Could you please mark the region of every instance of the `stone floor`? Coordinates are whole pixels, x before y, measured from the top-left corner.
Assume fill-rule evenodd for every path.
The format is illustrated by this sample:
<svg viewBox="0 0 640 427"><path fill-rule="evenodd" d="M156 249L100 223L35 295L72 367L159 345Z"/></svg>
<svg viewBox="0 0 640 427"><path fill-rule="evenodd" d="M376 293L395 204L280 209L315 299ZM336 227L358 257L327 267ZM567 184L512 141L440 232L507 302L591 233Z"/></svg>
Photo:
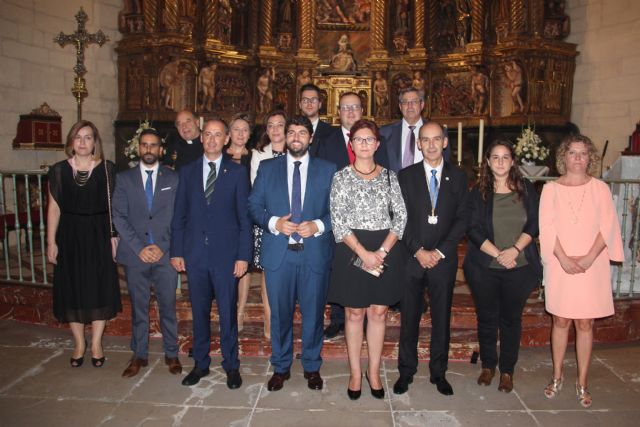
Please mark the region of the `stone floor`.
<svg viewBox="0 0 640 427"><path fill-rule="evenodd" d="M319 392L307 389L299 362L294 363L292 378L280 392L268 392L265 387L271 371L267 358L244 358L241 368L244 384L238 391L227 390L219 358L214 359L212 374L191 388L180 385L181 378L169 374L163 363L160 340L152 340L149 366L133 379L122 379L120 375L130 357L127 338L104 337L107 363L103 369L93 368L87 359L81 368L73 369L68 365L72 344L68 331L0 320L0 426L253 426L350 426L509 426L638 426L640 414L640 344L600 346L595 348L590 387L595 401L590 411L579 408L571 386L575 380L575 365L572 352L568 357L567 386L556 400L547 400L541 392L550 374L549 350L545 349L523 349L515 376L515 390L509 394L498 393L496 383L490 387L479 387L475 382L479 367L468 363L451 363L448 376L456 394L451 397L440 396L429 382L426 366L422 363L418 375L408 394L400 396L387 393L385 400L376 400L366 393L355 403L347 399L346 388L348 377L346 360L329 360L322 366L325 388ZM398 375L393 360L385 360L383 374L386 389L392 386ZM183 355L182 360L187 370L191 368L191 360Z"/></svg>

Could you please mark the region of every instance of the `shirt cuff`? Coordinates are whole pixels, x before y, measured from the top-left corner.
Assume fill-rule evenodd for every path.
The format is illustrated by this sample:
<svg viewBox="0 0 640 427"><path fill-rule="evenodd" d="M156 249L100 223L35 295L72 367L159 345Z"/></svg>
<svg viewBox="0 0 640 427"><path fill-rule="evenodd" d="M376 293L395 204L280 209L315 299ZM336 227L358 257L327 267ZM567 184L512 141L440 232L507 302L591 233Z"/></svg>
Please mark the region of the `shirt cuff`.
<svg viewBox="0 0 640 427"><path fill-rule="evenodd" d="M316 224L316 225L318 229L318 232L314 234L314 238L315 237L321 236L324 233L325 229L324 223L321 220L317 219L312 221Z"/></svg>
<svg viewBox="0 0 640 427"><path fill-rule="evenodd" d="M278 230L276 228L276 222L277 222L279 218L275 216L272 216L269 221L268 223L268 227L270 232L275 235L279 235L280 234Z"/></svg>
<svg viewBox="0 0 640 427"><path fill-rule="evenodd" d="M442 259L445 259L446 258L444 254L438 249L436 247L435 251L440 255Z"/></svg>

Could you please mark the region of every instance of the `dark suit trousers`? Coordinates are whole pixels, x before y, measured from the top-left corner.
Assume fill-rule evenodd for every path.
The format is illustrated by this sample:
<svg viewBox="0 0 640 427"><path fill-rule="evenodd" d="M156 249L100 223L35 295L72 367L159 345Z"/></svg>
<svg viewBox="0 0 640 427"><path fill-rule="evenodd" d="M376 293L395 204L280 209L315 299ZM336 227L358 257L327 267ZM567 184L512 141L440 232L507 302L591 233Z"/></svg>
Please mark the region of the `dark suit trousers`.
<svg viewBox="0 0 640 427"><path fill-rule="evenodd" d="M537 284L538 278L531 266L527 265L522 267L509 270L487 268L482 276L469 281L476 306L478 325L478 336L480 347L480 355L483 368L494 369L499 364L499 369L501 373L513 374L519 351L521 334L521 323L522 313L528 297ZM498 360L497 347L498 329L500 333L500 356Z"/></svg>
<svg viewBox="0 0 640 427"><path fill-rule="evenodd" d="M192 352L196 367L203 369L208 369L211 362L210 353L211 337L211 319L210 315L214 294L216 299L219 317L220 337L222 356L222 367L226 372L239 369L240 363L238 357L237 302L237 280L233 275L233 264L225 267L213 265L213 261L209 257L205 265L190 265L187 261L187 268L189 283L189 293L193 318L193 348Z"/></svg>
<svg viewBox="0 0 640 427"><path fill-rule="evenodd" d="M177 274L174 268L168 262L152 264L142 264L135 266L125 266L125 272L129 294L131 301L132 329L131 348L135 356L144 359L148 359L149 323L149 310L151 291L151 287L153 283L160 316L160 324L163 340L163 349L167 357L177 357L178 353L176 309L176 298Z"/></svg>
<svg viewBox="0 0 640 427"><path fill-rule="evenodd" d="M310 372L319 371L322 363L321 352L323 341L323 319L328 287L327 273L315 273L304 261L304 255L302 251L293 251L287 250L281 266L276 270L265 269L266 285L269 303L271 308L271 335L272 355L270 361L274 368L274 372L283 373L290 369L293 359L293 317L297 299L302 317L302 363L304 371Z"/></svg>
<svg viewBox="0 0 640 427"><path fill-rule="evenodd" d="M429 367L431 378L444 377L448 366L448 356L450 336L450 322L452 298L457 268L457 259L445 259L432 269L427 269L421 278L409 277L401 301L401 327L399 347L398 368L401 375L412 376L417 372L418 362L417 350L420 320L422 316L424 300L423 295L426 286L430 301L430 311L432 326L430 345L430 358Z"/></svg>

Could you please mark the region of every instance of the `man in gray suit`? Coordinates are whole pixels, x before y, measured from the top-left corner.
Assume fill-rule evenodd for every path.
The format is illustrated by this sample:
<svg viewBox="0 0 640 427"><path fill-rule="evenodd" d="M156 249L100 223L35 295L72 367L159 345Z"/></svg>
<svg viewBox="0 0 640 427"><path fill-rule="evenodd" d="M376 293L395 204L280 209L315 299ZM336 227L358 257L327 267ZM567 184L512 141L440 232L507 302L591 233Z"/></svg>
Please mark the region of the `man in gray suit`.
<svg viewBox="0 0 640 427"><path fill-rule="evenodd" d="M161 149L161 138L155 129L148 129L141 132L139 139L139 150L140 162L139 166L117 174L112 206L113 221L120 238L116 259L119 263L124 265L129 294L131 299L132 325L131 347L133 355L122 377L133 377L139 372L140 368L148 365L149 308L151 288L153 284L158 305L165 358L165 363L173 375L181 373L182 367L178 357L176 303L177 272L171 265L169 260L170 226L173 215L175 197L178 184L178 175L168 167L160 165L158 161Z"/></svg>

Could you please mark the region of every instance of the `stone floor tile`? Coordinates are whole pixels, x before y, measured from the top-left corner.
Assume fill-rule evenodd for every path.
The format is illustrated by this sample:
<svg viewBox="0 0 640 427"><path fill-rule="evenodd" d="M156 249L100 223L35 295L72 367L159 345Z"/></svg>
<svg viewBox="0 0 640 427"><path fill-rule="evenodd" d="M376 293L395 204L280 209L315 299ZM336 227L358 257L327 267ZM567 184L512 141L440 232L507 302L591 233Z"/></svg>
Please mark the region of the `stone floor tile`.
<svg viewBox="0 0 640 427"><path fill-rule="evenodd" d="M54 398L41 398L0 396L0 426L39 427L45 426L50 427L80 427L97 426L112 410L113 404L108 402L88 401L78 401L74 399Z"/></svg>
<svg viewBox="0 0 640 427"><path fill-rule="evenodd" d="M251 427L344 427L388 427L393 425L391 414L387 411L342 411L323 409L325 410L293 410L281 409L275 410L257 409L251 419Z"/></svg>
<svg viewBox="0 0 640 427"><path fill-rule="evenodd" d="M402 411L394 412L395 427L407 427L428 426L449 427L468 426L479 427L512 426L522 427L537 426L536 422L530 415L523 411L475 411L460 409L448 411Z"/></svg>

